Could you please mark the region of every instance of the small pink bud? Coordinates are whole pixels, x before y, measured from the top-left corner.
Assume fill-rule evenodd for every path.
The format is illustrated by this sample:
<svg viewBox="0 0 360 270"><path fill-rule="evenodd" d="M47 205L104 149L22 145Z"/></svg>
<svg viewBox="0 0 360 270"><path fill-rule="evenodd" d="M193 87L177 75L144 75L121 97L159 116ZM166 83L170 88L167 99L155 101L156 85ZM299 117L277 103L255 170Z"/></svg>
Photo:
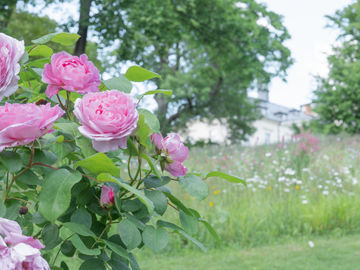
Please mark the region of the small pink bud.
<svg viewBox="0 0 360 270"><path fill-rule="evenodd" d="M100 205L105 208L106 208L110 207L114 205L114 198L115 196L113 188L105 185L103 185L102 188L100 199Z"/></svg>

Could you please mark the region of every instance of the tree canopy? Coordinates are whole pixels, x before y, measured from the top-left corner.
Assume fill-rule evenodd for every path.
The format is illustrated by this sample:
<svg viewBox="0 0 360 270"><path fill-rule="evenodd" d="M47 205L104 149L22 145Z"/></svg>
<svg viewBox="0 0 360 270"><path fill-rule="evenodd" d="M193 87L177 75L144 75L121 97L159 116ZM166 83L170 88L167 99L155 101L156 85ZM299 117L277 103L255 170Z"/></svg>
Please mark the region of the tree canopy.
<svg viewBox="0 0 360 270"><path fill-rule="evenodd" d="M360 38L360 2L359 0L337 12L332 16L328 16L332 26L341 31L338 40L339 44L333 47L333 54L328 57L329 73L327 77L323 78L318 78L318 86L315 92L315 110L319 115L319 119L317 123L325 133L337 133L344 131L352 134L360 132Z"/></svg>

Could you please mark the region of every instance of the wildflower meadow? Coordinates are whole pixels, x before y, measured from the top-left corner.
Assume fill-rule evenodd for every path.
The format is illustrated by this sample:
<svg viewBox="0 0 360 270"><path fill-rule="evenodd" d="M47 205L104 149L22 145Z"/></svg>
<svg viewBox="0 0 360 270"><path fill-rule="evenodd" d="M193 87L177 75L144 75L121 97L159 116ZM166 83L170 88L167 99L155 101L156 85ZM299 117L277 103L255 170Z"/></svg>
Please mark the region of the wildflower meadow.
<svg viewBox="0 0 360 270"><path fill-rule="evenodd" d="M344 244L337 239L345 237L348 245L359 243L356 237L360 227L360 200L358 196L360 171L360 137L340 136L317 136L305 131L290 141L272 145L265 145L252 147L238 146L223 147L219 146L207 146L200 151L196 148L190 151L191 158L185 163L195 172L212 168L243 176L247 183L246 187L237 184L225 185L219 182L209 181L211 193L207 199L199 203L179 190L176 190L190 206L201 212L214 227L221 241L220 243L202 228L193 231L193 235L211 247L208 255L197 254L201 259L195 260L188 251L184 253L182 260L190 260L192 264L197 263L203 265L194 269L221 269L220 265L229 263L229 269L329 269L352 269L354 262L359 263L355 252L359 247L343 247L344 254L336 247ZM154 255L144 254L145 258L150 257L158 263L170 256L169 260L176 264L176 253L193 244L182 239L172 240L171 245L157 261ZM217 261L210 267L200 263L208 257ZM349 263L346 267L342 263L344 257L349 256ZM333 260L337 258L332 264L320 263L325 260ZM328 250L328 245L334 246L334 250ZM296 268L296 260L302 261ZM168 269L183 269L175 266ZM227 253L230 257L222 259ZM192 151L199 155L191 155ZM311 268L318 264L317 268ZM276 266L280 268L270 268Z"/></svg>

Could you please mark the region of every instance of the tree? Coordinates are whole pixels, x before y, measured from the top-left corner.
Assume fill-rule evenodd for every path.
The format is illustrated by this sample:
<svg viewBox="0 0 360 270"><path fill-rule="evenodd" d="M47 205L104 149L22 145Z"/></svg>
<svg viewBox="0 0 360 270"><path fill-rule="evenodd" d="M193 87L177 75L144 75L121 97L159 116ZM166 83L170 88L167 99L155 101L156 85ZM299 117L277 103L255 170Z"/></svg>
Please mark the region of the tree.
<svg viewBox="0 0 360 270"><path fill-rule="evenodd" d="M344 131L352 134L360 132L360 37L360 2L359 0L337 12L332 16L328 16L332 26L341 31L338 37L339 45L333 46L333 54L328 57L329 73L327 77L324 78L318 77L318 86L315 92L315 110L319 115L319 119L315 122L324 133L337 133Z"/></svg>
<svg viewBox="0 0 360 270"><path fill-rule="evenodd" d="M282 44L290 36L282 24L280 16L267 10L265 6L253 0L240 1L230 0L139 0L135 1L111 1L101 7L101 11L95 17L95 28L105 42L111 43L114 39L121 41L116 54L120 61L131 60L146 68L162 74L163 79L155 81L158 88L172 89L176 94L173 100L159 95L155 97L158 107L157 111L164 131L185 127L190 118L203 117L211 120L216 119L226 122L232 131L231 139L240 140L253 131L251 124L258 116L255 104L247 99L247 91L258 84L268 84L271 78L275 76L285 77L287 69L292 62L289 50ZM267 24L261 24L258 20L265 20Z"/></svg>

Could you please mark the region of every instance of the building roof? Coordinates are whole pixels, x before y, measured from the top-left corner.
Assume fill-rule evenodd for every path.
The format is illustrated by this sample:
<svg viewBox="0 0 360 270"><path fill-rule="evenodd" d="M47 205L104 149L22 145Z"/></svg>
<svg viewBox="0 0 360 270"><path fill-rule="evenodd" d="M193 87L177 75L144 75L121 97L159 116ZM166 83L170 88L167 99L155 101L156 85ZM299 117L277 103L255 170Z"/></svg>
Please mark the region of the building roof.
<svg viewBox="0 0 360 270"><path fill-rule="evenodd" d="M313 117L304 113L305 112L292 108L290 108L277 104L262 100L260 100L260 104L259 104L261 111L262 115L267 119L279 122L283 122L288 121L292 122L297 121L308 121L312 119L313 119Z"/></svg>

